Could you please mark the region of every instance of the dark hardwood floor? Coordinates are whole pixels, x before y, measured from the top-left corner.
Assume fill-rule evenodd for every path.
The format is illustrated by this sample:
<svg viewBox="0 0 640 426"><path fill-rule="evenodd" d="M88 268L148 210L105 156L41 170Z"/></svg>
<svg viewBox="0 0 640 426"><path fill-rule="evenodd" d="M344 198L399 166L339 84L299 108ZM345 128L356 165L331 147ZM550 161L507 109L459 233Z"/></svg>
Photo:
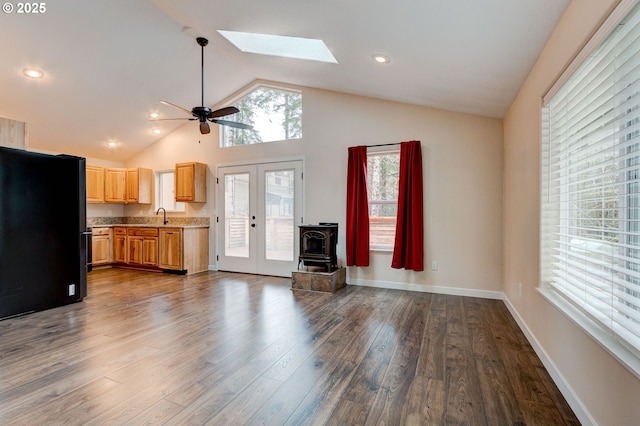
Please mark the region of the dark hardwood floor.
<svg viewBox="0 0 640 426"><path fill-rule="evenodd" d="M81 303L0 322L0 425L96 425L187 424L354 425L545 425L580 424L501 301L350 286L334 295L290 290L289 279L227 273L207 273L183 276L111 269L94 271L89 276L89 296Z"/></svg>

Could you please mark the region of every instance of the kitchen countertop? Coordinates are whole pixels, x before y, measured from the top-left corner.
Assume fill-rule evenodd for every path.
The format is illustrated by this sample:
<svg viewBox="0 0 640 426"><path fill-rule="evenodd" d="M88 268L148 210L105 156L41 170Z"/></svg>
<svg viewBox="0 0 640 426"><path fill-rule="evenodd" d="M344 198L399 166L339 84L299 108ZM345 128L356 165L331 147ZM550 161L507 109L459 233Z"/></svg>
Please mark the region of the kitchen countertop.
<svg viewBox="0 0 640 426"><path fill-rule="evenodd" d="M123 227L146 228L180 228L184 229L193 228L209 228L209 225L181 225L169 223L165 225L161 224L111 224L97 225L93 225L92 228L106 228Z"/></svg>
<svg viewBox="0 0 640 426"><path fill-rule="evenodd" d="M163 225L163 216L153 215L151 216L135 216L113 217L87 217L87 226L95 228L130 227L174 228L210 228L210 217L168 216L166 218L169 223Z"/></svg>

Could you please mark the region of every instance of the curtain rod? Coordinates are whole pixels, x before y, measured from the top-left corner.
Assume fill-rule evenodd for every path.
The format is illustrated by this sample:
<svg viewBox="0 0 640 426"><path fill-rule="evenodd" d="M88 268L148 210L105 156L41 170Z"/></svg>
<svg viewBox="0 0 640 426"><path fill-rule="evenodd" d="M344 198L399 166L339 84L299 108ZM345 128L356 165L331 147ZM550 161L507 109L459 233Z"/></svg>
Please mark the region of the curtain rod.
<svg viewBox="0 0 640 426"><path fill-rule="evenodd" d="M397 145L401 145L401 143L388 143L384 144L380 144L370 145L366 145L367 148L372 147L392 146Z"/></svg>

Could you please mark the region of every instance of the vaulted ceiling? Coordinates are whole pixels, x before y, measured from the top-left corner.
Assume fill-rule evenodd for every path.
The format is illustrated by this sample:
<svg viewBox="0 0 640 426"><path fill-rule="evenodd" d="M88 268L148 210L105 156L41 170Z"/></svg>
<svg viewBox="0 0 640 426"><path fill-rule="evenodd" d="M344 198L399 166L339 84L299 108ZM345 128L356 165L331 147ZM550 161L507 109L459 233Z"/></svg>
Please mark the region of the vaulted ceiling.
<svg viewBox="0 0 640 426"><path fill-rule="evenodd" d="M176 116L175 111L158 103L160 98L190 109L200 103L200 48L194 40L198 35L210 39L205 51L205 105L212 106L258 78L494 117L503 117L570 0L348 0L60 0L45 3L46 11L38 14L1 13L0 18L0 116L27 122L31 148L123 162L183 122L149 123L147 114L156 110L166 117ZM323 39L339 63L333 64L243 53L217 33L218 29ZM46 74L41 80L28 80L22 75L25 67L39 67ZM375 52L389 56L390 64L375 64L371 57ZM108 139L120 143L116 150L104 146ZM163 131L159 136L150 132L155 125Z"/></svg>

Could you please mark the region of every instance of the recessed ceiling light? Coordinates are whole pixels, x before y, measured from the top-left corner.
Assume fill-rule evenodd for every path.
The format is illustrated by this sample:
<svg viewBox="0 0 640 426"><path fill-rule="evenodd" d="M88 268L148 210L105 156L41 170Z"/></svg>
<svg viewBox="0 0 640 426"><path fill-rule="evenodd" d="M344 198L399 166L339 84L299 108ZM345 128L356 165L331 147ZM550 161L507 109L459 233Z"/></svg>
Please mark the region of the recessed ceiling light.
<svg viewBox="0 0 640 426"><path fill-rule="evenodd" d="M110 148L114 148L118 146L118 142L113 140L110 140L106 142L106 146Z"/></svg>
<svg viewBox="0 0 640 426"><path fill-rule="evenodd" d="M385 64L390 62L390 58L388 56L381 54L375 54L371 56L376 63Z"/></svg>
<svg viewBox="0 0 640 426"><path fill-rule="evenodd" d="M218 30L219 33L240 50L244 52L299 59L318 61L330 63L337 63L337 61L323 41L318 39L304 38L285 36L230 31Z"/></svg>
<svg viewBox="0 0 640 426"><path fill-rule="evenodd" d="M33 79L38 79L43 78L44 74L43 71L40 70L36 68L26 68L24 69L23 70L23 75L26 77Z"/></svg>
<svg viewBox="0 0 640 426"><path fill-rule="evenodd" d="M155 119L159 118L160 114L156 112L153 112L149 114L149 118L154 119Z"/></svg>
<svg viewBox="0 0 640 426"><path fill-rule="evenodd" d="M158 134L162 133L162 130L158 128L155 128L151 129L151 131L152 133L157 135Z"/></svg>

